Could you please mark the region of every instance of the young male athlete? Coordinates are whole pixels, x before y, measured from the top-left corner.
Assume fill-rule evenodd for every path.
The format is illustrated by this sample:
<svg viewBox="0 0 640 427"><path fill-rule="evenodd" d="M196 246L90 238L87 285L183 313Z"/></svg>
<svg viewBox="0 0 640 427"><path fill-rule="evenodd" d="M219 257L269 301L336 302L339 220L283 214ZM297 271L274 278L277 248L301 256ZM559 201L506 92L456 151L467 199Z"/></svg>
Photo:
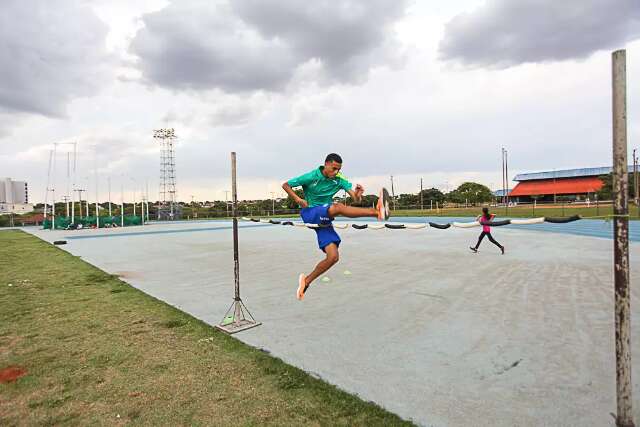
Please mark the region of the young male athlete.
<svg viewBox="0 0 640 427"><path fill-rule="evenodd" d="M352 190L353 185L340 173L342 165L342 159L338 154L332 153L326 157L324 165L298 177L293 178L282 184L282 189L302 207L300 214L304 223L320 225L314 229L316 233L319 247L326 254L326 258L318 263L313 271L308 275L300 274L298 282L297 299L302 300L307 289L314 280L338 262L339 258L338 248L341 240L331 224L335 217L340 216L353 218L358 217L376 217L380 220L387 220L389 216L389 195L386 189L381 188L376 208L353 207L338 203L333 203L333 197L340 190L345 190L355 200L359 202L364 191L363 187L359 184ZM304 199L299 197L292 188L303 187Z"/></svg>

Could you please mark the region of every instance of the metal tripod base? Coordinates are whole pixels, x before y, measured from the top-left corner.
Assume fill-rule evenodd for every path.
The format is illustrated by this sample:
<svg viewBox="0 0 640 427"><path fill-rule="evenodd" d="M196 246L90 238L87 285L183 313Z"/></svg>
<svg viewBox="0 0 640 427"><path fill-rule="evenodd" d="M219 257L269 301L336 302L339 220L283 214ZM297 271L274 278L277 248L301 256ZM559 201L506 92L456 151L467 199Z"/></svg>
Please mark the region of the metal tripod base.
<svg viewBox="0 0 640 427"><path fill-rule="evenodd" d="M228 334L232 334L255 327L261 325L261 321L257 323L240 298L235 299L230 307L225 314L221 323L215 326L218 329Z"/></svg>

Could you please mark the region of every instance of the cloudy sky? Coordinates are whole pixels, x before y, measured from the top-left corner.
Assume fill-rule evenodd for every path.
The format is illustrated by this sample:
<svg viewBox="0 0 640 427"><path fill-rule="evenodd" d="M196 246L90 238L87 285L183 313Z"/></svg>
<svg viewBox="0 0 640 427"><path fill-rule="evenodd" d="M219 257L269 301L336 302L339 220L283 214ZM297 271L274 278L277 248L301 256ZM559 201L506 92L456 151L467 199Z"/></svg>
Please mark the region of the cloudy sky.
<svg viewBox="0 0 640 427"><path fill-rule="evenodd" d="M320 165L329 151L342 154L344 175L373 192L393 175L397 193L418 191L420 182L446 190L471 179L495 188L500 187L501 146L509 151L510 173L609 165L611 161L611 50L627 49L629 148L640 146L640 42L640 3L636 0L456 0L449 1L371 0L174 0L3 0L0 10L0 176L29 181L33 201L43 200L52 143L78 142L77 183L95 197L96 175L100 198L105 200L109 181L116 200L123 188L128 198L148 185L152 200L158 195L159 150L151 130L172 126L179 137L176 150L178 195L184 201L222 199L230 184L230 151L238 152L239 195L242 199L270 197L270 192L281 194L280 183ZM59 146L51 179L58 197L65 193L69 144Z"/></svg>

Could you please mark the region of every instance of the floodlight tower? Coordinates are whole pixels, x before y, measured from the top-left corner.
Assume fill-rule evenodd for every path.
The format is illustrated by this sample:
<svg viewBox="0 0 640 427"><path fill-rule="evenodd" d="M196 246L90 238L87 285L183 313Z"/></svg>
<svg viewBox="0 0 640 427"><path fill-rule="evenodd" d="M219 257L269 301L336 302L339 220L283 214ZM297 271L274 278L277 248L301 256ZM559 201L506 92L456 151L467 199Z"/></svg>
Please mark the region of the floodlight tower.
<svg viewBox="0 0 640 427"><path fill-rule="evenodd" d="M178 219L180 213L177 207L176 176L174 144L176 137L174 128L155 129L153 136L160 142L160 192L158 211L158 219Z"/></svg>

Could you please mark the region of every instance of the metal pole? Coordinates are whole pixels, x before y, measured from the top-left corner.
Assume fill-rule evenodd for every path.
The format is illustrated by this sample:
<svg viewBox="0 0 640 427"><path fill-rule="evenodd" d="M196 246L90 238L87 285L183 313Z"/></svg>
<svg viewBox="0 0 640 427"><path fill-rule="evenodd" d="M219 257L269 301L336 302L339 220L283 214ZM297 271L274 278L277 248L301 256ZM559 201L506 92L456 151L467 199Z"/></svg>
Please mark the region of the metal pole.
<svg viewBox="0 0 640 427"><path fill-rule="evenodd" d="M272 200L272 215L275 216L275 192L270 192Z"/></svg>
<svg viewBox="0 0 640 427"><path fill-rule="evenodd" d="M421 210L424 210L423 197L423 178L421 178L420 181L420 198Z"/></svg>
<svg viewBox="0 0 640 427"><path fill-rule="evenodd" d="M632 410L632 396L630 334L631 325L630 312L629 263L628 228L628 173L627 150L626 85L626 50L619 50L612 53L612 94L613 130L613 177L614 219L614 266L615 312L616 372L617 396L617 414L616 423L618 427L627 427L634 426Z"/></svg>
<svg viewBox="0 0 640 427"><path fill-rule="evenodd" d="M111 180L109 176L108 178L108 201L109 217L113 216L112 215L111 196Z"/></svg>
<svg viewBox="0 0 640 427"><path fill-rule="evenodd" d="M233 236L234 268L235 292L234 300L231 306L226 312L222 322L215 326L219 329L230 334L260 325L261 323L255 321L253 317L241 300L240 295L239 266L238 233L238 212L236 174L236 153L232 151L231 156L232 182ZM228 315L233 312L232 316Z"/></svg>
<svg viewBox="0 0 640 427"><path fill-rule="evenodd" d="M95 194L96 200L95 204L96 222L96 229L100 229L99 216L99 193L98 182L97 153L97 149L94 145L94 168L95 190Z"/></svg>
<svg viewBox="0 0 640 427"><path fill-rule="evenodd" d="M125 185L121 184L121 227L124 227L124 186Z"/></svg>
<svg viewBox="0 0 640 427"><path fill-rule="evenodd" d="M638 159L636 155L636 149L634 149L633 152L633 163L634 169L633 167L634 177L634 196L635 204L639 209L638 211L640 216L640 201L639 197L638 180Z"/></svg>
<svg viewBox="0 0 640 427"><path fill-rule="evenodd" d="M50 191L52 191L52 232L55 228L55 188L54 188Z"/></svg>
<svg viewBox="0 0 640 427"><path fill-rule="evenodd" d="M149 188L148 179L146 182L146 205L147 221L149 221Z"/></svg>
<svg viewBox="0 0 640 427"><path fill-rule="evenodd" d="M392 193L393 206L393 210L396 210L396 204L394 188L393 175L390 176L391 181Z"/></svg>
<svg viewBox="0 0 640 427"><path fill-rule="evenodd" d="M67 185L65 201L66 205L66 214L67 220L69 217L69 203L70 183L70 152L67 152Z"/></svg>
<svg viewBox="0 0 640 427"><path fill-rule="evenodd" d="M506 195L505 186L505 179L504 160L504 148L501 148L501 164L502 184L502 191L503 189L502 198L502 203L505 204L505 193Z"/></svg>
<svg viewBox="0 0 640 427"><path fill-rule="evenodd" d="M71 224L74 224L75 222L75 196L74 194L76 190L74 188L71 193Z"/></svg>
<svg viewBox="0 0 640 427"><path fill-rule="evenodd" d="M240 301L239 263L238 238L237 200L236 170L236 153L231 151L232 186L232 204L233 226L233 243L234 265L235 295L235 301Z"/></svg>
<svg viewBox="0 0 640 427"><path fill-rule="evenodd" d="M509 196L509 190L508 165L508 152L505 148L505 173L506 193L505 192L506 200L506 212L508 216Z"/></svg>
<svg viewBox="0 0 640 427"><path fill-rule="evenodd" d="M555 167L553 171L554 195L554 206L557 202L557 198L556 183L556 172Z"/></svg>
<svg viewBox="0 0 640 427"><path fill-rule="evenodd" d="M76 175L77 153L77 143L74 142L73 145L73 166L72 185L72 189L71 212L71 223L75 225L75 203L74 194L73 194L76 190Z"/></svg>

